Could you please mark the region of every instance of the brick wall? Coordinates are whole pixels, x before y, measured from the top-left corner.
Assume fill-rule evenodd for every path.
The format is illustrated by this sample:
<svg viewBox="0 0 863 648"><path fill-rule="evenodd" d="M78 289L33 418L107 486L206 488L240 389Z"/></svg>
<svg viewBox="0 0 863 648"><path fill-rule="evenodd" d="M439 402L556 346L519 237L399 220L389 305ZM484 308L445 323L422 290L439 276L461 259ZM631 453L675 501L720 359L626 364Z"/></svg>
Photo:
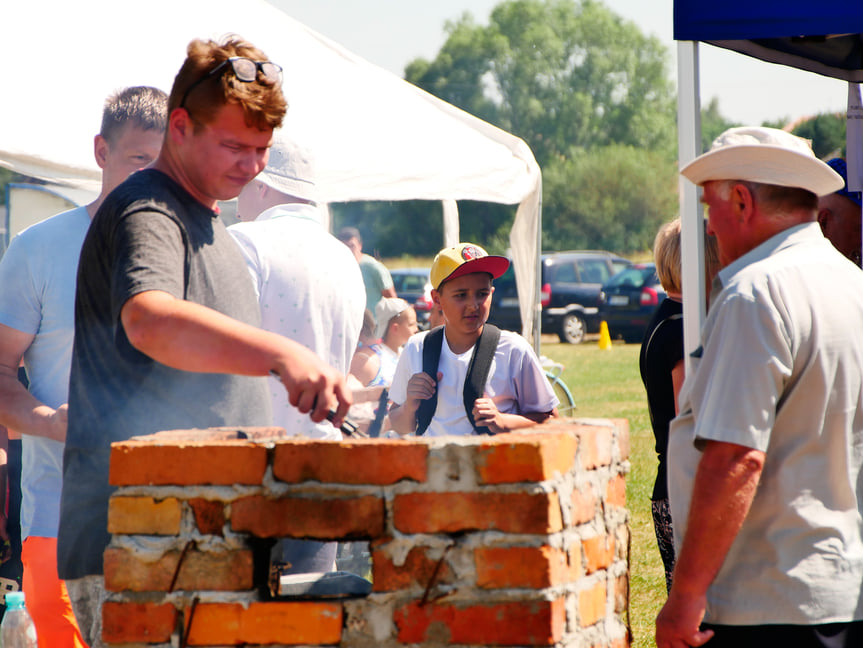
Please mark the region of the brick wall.
<svg viewBox="0 0 863 648"><path fill-rule="evenodd" d="M281 430L254 428L237 430L174 431L117 444L112 447L110 482L119 487L110 504L109 529L114 537L104 556L106 586L111 594L103 609L104 640L114 646L337 645L354 648L414 645L628 647L628 516L625 506L625 475L628 469L628 424L621 420L567 420L522 433L487 437L329 442L279 438ZM268 600L266 593L266 538L368 539L372 558L373 590L367 597L338 600Z"/></svg>

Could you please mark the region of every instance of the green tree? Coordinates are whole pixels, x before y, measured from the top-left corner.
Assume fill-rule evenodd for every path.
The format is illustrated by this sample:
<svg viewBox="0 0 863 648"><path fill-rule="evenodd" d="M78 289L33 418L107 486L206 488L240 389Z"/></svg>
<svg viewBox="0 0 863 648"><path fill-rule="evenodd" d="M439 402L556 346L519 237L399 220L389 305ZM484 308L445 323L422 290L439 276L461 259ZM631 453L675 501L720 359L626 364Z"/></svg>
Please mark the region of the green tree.
<svg viewBox="0 0 863 648"><path fill-rule="evenodd" d="M549 163L543 172L545 202L543 208L543 250L557 250L571 248L599 248L623 253L640 252L651 248L656 232L661 224L674 218L678 214L677 193L677 163L664 154L622 145L612 145L574 152L566 159Z"/></svg>
<svg viewBox="0 0 863 648"><path fill-rule="evenodd" d="M706 107L702 107L701 116L702 151L708 151L716 137L729 128L741 125L738 123L732 122L720 113L718 98L714 97L708 103Z"/></svg>
<svg viewBox="0 0 863 648"><path fill-rule="evenodd" d="M846 148L846 116L840 113L822 113L797 125L791 132L796 135L811 140L813 150L816 156L823 159L835 157L844 157Z"/></svg>
<svg viewBox="0 0 863 648"><path fill-rule="evenodd" d="M448 39L433 62L417 60L406 67L406 80L526 140L541 165L562 157L574 146L586 148L616 144L663 150L672 156L675 144L674 97L669 75L669 53L657 38L645 36L634 23L625 20L596 0L507 0L493 9L488 26L478 26L468 14L447 25Z"/></svg>

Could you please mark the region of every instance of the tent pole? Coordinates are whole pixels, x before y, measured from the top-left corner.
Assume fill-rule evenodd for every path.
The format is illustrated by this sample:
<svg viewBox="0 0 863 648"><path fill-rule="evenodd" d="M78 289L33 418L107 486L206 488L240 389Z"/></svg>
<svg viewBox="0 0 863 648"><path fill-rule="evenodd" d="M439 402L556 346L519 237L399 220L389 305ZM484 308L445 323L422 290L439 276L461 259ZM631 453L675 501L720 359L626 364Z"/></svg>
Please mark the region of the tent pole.
<svg viewBox="0 0 863 648"><path fill-rule="evenodd" d="M535 276L535 302L533 306L533 325L532 338L534 351L539 357L541 353L541 291L542 275L541 271L542 259L542 200L541 177L539 183L539 192L537 216L536 243Z"/></svg>
<svg viewBox="0 0 863 648"><path fill-rule="evenodd" d="M698 347L701 327L706 315L705 280L703 239L704 225L701 206L698 200L698 188L679 175L679 201L681 224L684 342L684 355L687 373L690 373L690 353ZM698 43L694 41L678 41L678 159L681 168L701 153L701 133Z"/></svg>

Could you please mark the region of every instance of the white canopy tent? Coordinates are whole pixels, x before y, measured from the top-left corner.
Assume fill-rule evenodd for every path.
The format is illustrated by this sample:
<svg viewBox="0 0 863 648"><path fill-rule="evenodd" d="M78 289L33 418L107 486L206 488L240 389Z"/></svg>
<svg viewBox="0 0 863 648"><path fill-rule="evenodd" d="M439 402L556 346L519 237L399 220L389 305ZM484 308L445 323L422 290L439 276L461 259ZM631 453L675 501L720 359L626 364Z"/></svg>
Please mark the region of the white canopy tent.
<svg viewBox="0 0 863 648"><path fill-rule="evenodd" d="M290 105L285 128L302 135L302 142L315 150L322 202L422 199L445 201L446 245L458 240L455 201L466 199L519 205L510 238L519 291L524 333L539 349L538 265L539 261L541 182L540 170L528 146L520 139L474 117L358 57L296 21L263 0L247 0L241 3L224 0L154 0L135 6L109 0L31 0L6 4L0 50L15 71L0 102L0 164L19 172L73 188L95 189L100 176L93 159L92 138L98 130L103 100L115 89L131 85L150 85L169 90L192 38L218 38L233 32L254 43L284 68L284 89ZM429 253L435 252L439 242L431 242Z"/></svg>

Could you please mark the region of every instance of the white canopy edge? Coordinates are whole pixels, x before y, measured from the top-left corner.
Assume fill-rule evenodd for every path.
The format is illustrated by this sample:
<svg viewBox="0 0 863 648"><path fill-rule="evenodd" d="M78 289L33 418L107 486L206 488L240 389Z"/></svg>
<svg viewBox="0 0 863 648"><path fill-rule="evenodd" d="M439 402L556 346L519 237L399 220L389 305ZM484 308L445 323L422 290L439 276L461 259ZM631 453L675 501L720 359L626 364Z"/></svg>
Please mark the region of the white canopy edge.
<svg viewBox="0 0 863 648"><path fill-rule="evenodd" d="M152 85L168 91L192 38L218 38L236 32L262 49L273 60L284 67L284 87L290 106L285 127L303 135L303 141L315 151L322 202L342 202L360 200L474 200L518 205L511 240L526 337L533 336L537 293L535 274L539 256L541 176L536 160L524 141L437 98L357 56L296 21L263 0L247 0L241 7L229 0L152 0L129 21L127 5L111 0L36 0L12 3L4 10L4 23L8 26L0 47L8 60L18 60L25 51L28 73L15 80L15 95L0 99L0 163L21 173L71 186L89 186L100 177L92 155L92 136L98 131L100 108L110 92L127 85Z"/></svg>

